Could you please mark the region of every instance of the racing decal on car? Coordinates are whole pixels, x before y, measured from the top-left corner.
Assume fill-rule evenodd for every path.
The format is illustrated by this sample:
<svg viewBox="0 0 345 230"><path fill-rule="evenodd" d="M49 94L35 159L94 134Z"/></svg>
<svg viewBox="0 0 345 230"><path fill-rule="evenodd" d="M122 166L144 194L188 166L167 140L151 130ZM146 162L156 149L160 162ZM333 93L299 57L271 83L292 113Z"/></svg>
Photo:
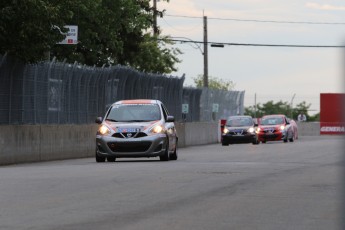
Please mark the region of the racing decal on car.
<svg viewBox="0 0 345 230"><path fill-rule="evenodd" d="M140 132L140 128L116 128L116 132L123 133L133 133Z"/></svg>
<svg viewBox="0 0 345 230"><path fill-rule="evenodd" d="M264 131L268 133L272 133L276 130L273 128L265 128Z"/></svg>
<svg viewBox="0 0 345 230"><path fill-rule="evenodd" d="M140 99L138 100L124 100L119 102L119 104L155 104L153 100L144 100L146 99L140 100Z"/></svg>

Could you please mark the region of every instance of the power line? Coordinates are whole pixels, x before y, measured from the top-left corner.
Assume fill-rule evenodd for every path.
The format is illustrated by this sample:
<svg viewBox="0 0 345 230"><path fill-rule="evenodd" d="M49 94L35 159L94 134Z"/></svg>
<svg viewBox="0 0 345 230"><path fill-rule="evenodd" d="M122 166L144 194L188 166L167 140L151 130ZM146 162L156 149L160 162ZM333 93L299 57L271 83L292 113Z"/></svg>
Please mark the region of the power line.
<svg viewBox="0 0 345 230"><path fill-rule="evenodd" d="M220 42L207 42L207 44L215 45L218 46L216 45L240 46L248 46L267 47L281 47L300 48L345 48L345 46L327 45L302 45L286 44L288 45L280 44L260 44L242 43L238 43ZM203 44L206 42L193 40L172 39L170 39L168 38L167 40L174 42L188 43ZM165 40L163 39L157 39L160 40Z"/></svg>
<svg viewBox="0 0 345 230"><path fill-rule="evenodd" d="M213 20L232 21L249 22L268 23L290 24L302 24L321 25L345 25L345 22L322 22L302 21L286 21L270 20L266 20L248 19L244 19L228 18L224 18L208 17L208 19ZM168 15L163 15L166 16L171 17L190 18L194 18L201 19L202 17L193 16L177 15L172 15L166 14Z"/></svg>
<svg viewBox="0 0 345 230"><path fill-rule="evenodd" d="M163 20L168 26L177 31L184 31L182 32L197 30L195 29L199 29L202 23L198 24L198 25L193 27L193 28L180 29L173 26L164 19L166 18L162 18Z"/></svg>

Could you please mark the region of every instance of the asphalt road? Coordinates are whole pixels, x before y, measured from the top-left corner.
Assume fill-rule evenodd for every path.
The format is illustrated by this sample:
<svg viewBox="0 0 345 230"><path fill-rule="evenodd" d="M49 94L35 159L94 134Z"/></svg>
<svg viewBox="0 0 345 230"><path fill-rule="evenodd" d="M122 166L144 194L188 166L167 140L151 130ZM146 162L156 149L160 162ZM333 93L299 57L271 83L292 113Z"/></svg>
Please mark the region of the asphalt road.
<svg viewBox="0 0 345 230"><path fill-rule="evenodd" d="M339 137L303 137L293 143L273 142L256 146L249 144L232 145L225 147L219 144L184 148L179 150L179 157L178 161L161 162L157 159L121 159L114 163L95 163L93 158L4 166L0 167L0 230L6 230L33 229L31 230L70 229L95 230L116 229L140 230L144 229L195 229L274 230L323 230L344 229L341 224L344 214L341 206L345 203L343 198L344 166L344 140Z"/></svg>

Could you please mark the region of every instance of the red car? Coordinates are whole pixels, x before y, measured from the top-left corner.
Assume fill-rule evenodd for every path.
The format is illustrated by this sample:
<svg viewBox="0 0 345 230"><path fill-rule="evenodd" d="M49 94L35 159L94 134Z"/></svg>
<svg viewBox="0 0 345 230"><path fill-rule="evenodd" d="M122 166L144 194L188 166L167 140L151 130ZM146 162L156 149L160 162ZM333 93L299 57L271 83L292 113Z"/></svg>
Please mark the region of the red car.
<svg viewBox="0 0 345 230"><path fill-rule="evenodd" d="M260 119L260 123L257 129L258 141L263 142L261 143L266 143L266 141L278 141L283 140L284 142L288 142L288 141L292 142L296 139L298 138L297 133L297 127L296 123L292 120L289 120L285 115L279 114L275 114L277 115L268 115L264 116Z"/></svg>

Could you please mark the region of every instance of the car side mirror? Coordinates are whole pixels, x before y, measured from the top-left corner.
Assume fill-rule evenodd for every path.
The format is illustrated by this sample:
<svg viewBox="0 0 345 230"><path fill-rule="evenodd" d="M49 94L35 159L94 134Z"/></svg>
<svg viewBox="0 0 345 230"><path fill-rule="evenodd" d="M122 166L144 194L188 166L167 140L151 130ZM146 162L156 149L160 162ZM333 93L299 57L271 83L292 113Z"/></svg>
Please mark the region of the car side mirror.
<svg viewBox="0 0 345 230"><path fill-rule="evenodd" d="M103 119L102 117L98 117L95 119L95 123L100 124L102 123Z"/></svg>
<svg viewBox="0 0 345 230"><path fill-rule="evenodd" d="M175 121L174 116L167 116L166 122L174 122Z"/></svg>

